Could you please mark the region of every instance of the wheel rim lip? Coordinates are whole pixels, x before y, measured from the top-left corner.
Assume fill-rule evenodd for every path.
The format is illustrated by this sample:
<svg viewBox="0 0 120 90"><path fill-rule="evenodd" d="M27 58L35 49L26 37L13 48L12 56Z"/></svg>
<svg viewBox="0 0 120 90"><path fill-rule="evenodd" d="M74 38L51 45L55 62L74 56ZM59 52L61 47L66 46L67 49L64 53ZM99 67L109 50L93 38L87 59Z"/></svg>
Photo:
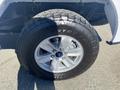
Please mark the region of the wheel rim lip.
<svg viewBox="0 0 120 90"><path fill-rule="evenodd" d="M70 36L64 35L54 35L56 36L52 36L45 39L38 44L34 52L34 58L38 66L44 70L52 73L63 73L71 70L78 66L82 61L82 60L84 56L84 50L82 45L79 41L74 38ZM42 64L38 63L38 59L36 59L36 55L37 55L41 47L40 48L41 43L45 41L45 40L49 40L53 38L57 38L58 37L63 37L72 38L70 39L75 40L81 49L81 55L77 57L75 64L71 67L68 68L68 66L66 69L60 70L52 70L49 68L48 70L48 66L47 68L43 63L40 63Z"/></svg>

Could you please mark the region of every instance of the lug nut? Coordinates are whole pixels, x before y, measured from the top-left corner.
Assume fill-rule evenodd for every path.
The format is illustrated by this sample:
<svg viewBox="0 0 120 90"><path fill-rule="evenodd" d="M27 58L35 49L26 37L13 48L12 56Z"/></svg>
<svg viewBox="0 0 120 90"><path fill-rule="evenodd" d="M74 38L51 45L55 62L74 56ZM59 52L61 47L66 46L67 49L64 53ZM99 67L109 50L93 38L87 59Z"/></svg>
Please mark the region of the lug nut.
<svg viewBox="0 0 120 90"><path fill-rule="evenodd" d="M51 58L54 58L55 56L56 55L51 55Z"/></svg>

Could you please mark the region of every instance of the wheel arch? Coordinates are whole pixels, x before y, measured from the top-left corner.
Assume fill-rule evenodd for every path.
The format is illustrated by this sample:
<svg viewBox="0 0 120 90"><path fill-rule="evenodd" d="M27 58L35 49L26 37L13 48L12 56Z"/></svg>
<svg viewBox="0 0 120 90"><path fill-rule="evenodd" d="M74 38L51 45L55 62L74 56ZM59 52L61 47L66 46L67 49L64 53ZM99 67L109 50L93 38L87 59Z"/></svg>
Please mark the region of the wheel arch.
<svg viewBox="0 0 120 90"><path fill-rule="evenodd" d="M100 3L93 2L93 0L91 0L92 3L89 2L85 0L81 1L71 0L70 1L66 0L63 1L59 0L56 1L52 0L51 1L43 0L37 1L39 0L1 0L0 3L0 31L5 32L20 32L24 24L29 21L32 17L41 12L44 11L51 9L65 9L70 10L76 12L80 14L85 18L92 24L94 25L98 25L107 23L107 20L104 11L104 5ZM96 9L92 7L97 7L95 6L100 6ZM92 10L92 14L91 16L91 12ZM18 28L19 26L19 30Z"/></svg>
<svg viewBox="0 0 120 90"><path fill-rule="evenodd" d="M95 3L99 3L101 9L102 6L102 12L105 11L103 15L102 16L103 20L101 23L101 21L97 23L95 20L95 23L93 19L93 21L88 20L87 17L88 15L82 15L86 12L83 11L83 14L81 13L78 14L80 14L84 17L91 23L99 25L99 24L103 24L107 23L107 19L110 24L112 33L112 37L113 36L110 42L107 43L112 44L120 42L120 36L119 38L120 32L120 27L119 23L120 13L119 9L120 7L119 5L120 1L116 0L83 0L79 1L73 0L69 1L64 0L60 1L58 0L59 3L56 6L58 7L51 8L52 5L54 5L49 3L51 3L53 3L54 0L50 2L46 0L41 0L40 2L40 4L36 4L39 2L36 0L1 0L0 3L0 33L7 33L12 32L17 33L21 32L21 30L24 26L25 23L29 21L32 17L41 12L50 9L58 8L67 9L78 13L77 5L80 6L77 4L81 4L81 6L83 6L88 3L94 5L93 2L97 5L99 5ZM45 3L41 3L42 2L46 2L44 1L48 2L49 4L49 6L46 5ZM61 4L65 7L62 7L60 3L62 2L65 2L65 4ZM42 9L39 9L40 5L43 5ZM76 4L74 5L73 6L73 1ZM46 6L47 6L47 8L45 8ZM26 16L28 17L23 17ZM26 3L27 1L27 5ZM104 7L105 5L105 9ZM66 6L67 5L69 6Z"/></svg>

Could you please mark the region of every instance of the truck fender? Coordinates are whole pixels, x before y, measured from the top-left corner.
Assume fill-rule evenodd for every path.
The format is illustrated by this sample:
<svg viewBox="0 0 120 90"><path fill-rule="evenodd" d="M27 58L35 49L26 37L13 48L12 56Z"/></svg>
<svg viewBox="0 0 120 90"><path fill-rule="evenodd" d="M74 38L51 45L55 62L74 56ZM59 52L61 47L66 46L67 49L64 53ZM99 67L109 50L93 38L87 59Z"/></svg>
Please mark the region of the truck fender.
<svg viewBox="0 0 120 90"><path fill-rule="evenodd" d="M119 43L120 41L120 9L119 11L120 7L120 1L118 0L109 0L109 2L105 3L105 11L108 21L110 24L112 34L112 38L111 41L108 41L108 44L112 44Z"/></svg>

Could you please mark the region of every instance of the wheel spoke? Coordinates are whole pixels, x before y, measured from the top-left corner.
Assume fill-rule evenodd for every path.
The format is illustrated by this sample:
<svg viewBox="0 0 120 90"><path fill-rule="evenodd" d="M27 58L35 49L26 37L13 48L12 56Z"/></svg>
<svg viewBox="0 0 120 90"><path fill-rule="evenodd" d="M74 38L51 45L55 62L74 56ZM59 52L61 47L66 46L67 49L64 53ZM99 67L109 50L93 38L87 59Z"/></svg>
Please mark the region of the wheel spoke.
<svg viewBox="0 0 120 90"><path fill-rule="evenodd" d="M71 43L71 39L65 37L61 37L61 41L60 46L63 50L66 50Z"/></svg>
<svg viewBox="0 0 120 90"><path fill-rule="evenodd" d="M53 60L51 63L51 67L50 67L52 71L58 70L59 68L59 66L60 62L56 60Z"/></svg>
<svg viewBox="0 0 120 90"><path fill-rule="evenodd" d="M50 53L53 53L53 50L56 50L55 46L48 40L43 42L42 42L40 46L40 48L41 48L46 51Z"/></svg>
<svg viewBox="0 0 120 90"><path fill-rule="evenodd" d="M66 67L70 67L70 66L74 65L74 63L70 58L66 56L62 61L63 63Z"/></svg>
<svg viewBox="0 0 120 90"><path fill-rule="evenodd" d="M82 54L81 48L74 48L73 49L69 49L67 52L66 50L67 56L78 56Z"/></svg>
<svg viewBox="0 0 120 90"><path fill-rule="evenodd" d="M51 61L51 55L50 54L48 55L41 55L36 57L38 63L40 64L44 63L43 64Z"/></svg>

